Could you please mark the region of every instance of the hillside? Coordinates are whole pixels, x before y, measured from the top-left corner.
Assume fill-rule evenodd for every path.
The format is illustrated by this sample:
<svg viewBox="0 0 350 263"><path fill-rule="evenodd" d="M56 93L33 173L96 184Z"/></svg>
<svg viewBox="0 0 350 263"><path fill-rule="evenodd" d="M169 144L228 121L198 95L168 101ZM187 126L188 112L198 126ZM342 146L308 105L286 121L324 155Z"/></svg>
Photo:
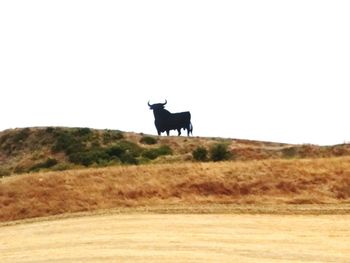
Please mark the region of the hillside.
<svg viewBox="0 0 350 263"><path fill-rule="evenodd" d="M192 162L196 160L203 161L213 161L229 160L242 161L271 159L318 158L322 157L345 156L350 155L350 145L346 144L331 146L301 145L294 145L279 143L219 138L187 137L163 137L112 130L95 130L87 128L75 128L48 127L44 128L30 128L7 130L0 133L0 176L30 172L67 170L88 167L102 167L119 165Z"/></svg>
<svg viewBox="0 0 350 263"><path fill-rule="evenodd" d="M160 164L152 165L126 166L113 167L26 174L0 178L0 221L5 221L75 212L90 211L101 209L143 207L150 210L155 206L161 207L163 211L175 206L184 206L189 211L194 211L204 205L210 205L209 210L219 205L250 205L267 206L313 204L321 205L328 204L350 204L350 157L290 160L237 161L235 162ZM349 206L344 211L349 212Z"/></svg>
<svg viewBox="0 0 350 263"><path fill-rule="evenodd" d="M188 212L195 211L230 210L234 206L244 206L245 211L250 206L264 207L269 206L275 207L282 206L282 210L291 205L314 205L313 209L323 209L324 205L335 205L337 210L349 214L350 190L350 148L348 144L331 146L299 145L232 139L189 137L162 137L108 130L94 130L86 128L49 128L8 129L0 134L0 221L4 221L105 209L159 209L165 211L178 208Z"/></svg>

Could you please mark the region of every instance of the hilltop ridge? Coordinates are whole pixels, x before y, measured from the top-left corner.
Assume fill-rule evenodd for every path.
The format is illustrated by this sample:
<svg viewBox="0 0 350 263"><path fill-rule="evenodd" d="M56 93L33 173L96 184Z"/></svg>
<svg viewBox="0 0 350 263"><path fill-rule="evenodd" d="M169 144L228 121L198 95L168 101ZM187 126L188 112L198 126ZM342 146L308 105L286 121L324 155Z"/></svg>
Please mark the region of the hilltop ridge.
<svg viewBox="0 0 350 263"><path fill-rule="evenodd" d="M227 155L223 155L218 159L213 158L214 161L221 160L236 160L243 161L269 159L314 158L350 155L350 146L346 144L330 146L304 145L299 145L271 142L224 138L186 137L168 136L158 136L115 130L101 130L85 128L47 127L33 128L10 129L0 132L0 176L6 176L12 174L29 172L66 170L87 167L103 167L115 165L166 163L177 163L210 160L210 152L214 146L223 146L217 150L226 151ZM204 151L207 156L198 159L193 153L198 149Z"/></svg>

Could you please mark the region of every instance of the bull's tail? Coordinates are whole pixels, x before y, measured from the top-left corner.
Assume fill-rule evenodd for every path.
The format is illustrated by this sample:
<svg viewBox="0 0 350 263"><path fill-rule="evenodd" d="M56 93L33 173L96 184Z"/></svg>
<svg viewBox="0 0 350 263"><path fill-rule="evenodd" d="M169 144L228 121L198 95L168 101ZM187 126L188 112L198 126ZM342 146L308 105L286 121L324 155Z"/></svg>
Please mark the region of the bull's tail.
<svg viewBox="0 0 350 263"><path fill-rule="evenodd" d="M193 126L191 122L190 122L189 126L188 135L190 134L193 135Z"/></svg>

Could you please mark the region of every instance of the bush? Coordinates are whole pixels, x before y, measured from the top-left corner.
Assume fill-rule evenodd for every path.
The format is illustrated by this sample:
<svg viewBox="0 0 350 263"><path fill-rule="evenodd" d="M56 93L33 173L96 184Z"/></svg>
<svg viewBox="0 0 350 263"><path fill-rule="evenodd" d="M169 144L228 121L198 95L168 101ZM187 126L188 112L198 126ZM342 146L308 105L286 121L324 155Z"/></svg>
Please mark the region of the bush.
<svg viewBox="0 0 350 263"><path fill-rule="evenodd" d="M115 158L119 159L122 163L131 164L138 164L137 156L138 157L140 156L142 152L142 148L136 144L132 142L124 140L121 140L119 143L109 147L105 150L108 155L111 159Z"/></svg>
<svg viewBox="0 0 350 263"><path fill-rule="evenodd" d="M39 171L41 169L50 168L56 165L58 162L57 160L52 158L48 158L45 162L43 162L36 164L29 169L29 171Z"/></svg>
<svg viewBox="0 0 350 263"><path fill-rule="evenodd" d="M79 137L87 137L92 134L92 132L90 128L76 128L74 131L74 135L75 135Z"/></svg>
<svg viewBox="0 0 350 263"><path fill-rule="evenodd" d="M107 148L88 149L84 151L79 152L75 152L69 155L69 160L76 164L81 164L85 166L89 166L93 164L102 165L107 165L112 162L118 162L129 164L138 164L137 156L138 158L141 153L142 149L136 144L132 142L123 140L116 144Z"/></svg>
<svg viewBox="0 0 350 263"><path fill-rule="evenodd" d="M12 154L13 152L18 151L22 149L26 146L27 140L27 139L30 135L30 130L29 128L26 128L22 129L18 129L13 132L5 134L0 137L0 149L5 153L8 155Z"/></svg>
<svg viewBox="0 0 350 263"><path fill-rule="evenodd" d="M165 145L163 145L159 147L154 149L150 149L144 150L143 154L142 152L142 157L152 160L153 160L160 156L165 155L170 155L172 154L172 150L169 146Z"/></svg>
<svg viewBox="0 0 350 263"><path fill-rule="evenodd" d="M298 152L297 153L297 148L295 147L290 147L282 149L282 154L283 158L294 158L296 157Z"/></svg>
<svg viewBox="0 0 350 263"><path fill-rule="evenodd" d="M81 138L80 138L76 135L74 135L74 132L66 131L60 129L56 129L55 132L56 141L51 149L55 152L59 152L63 151L64 152L68 155L75 152L81 152L86 150Z"/></svg>
<svg viewBox="0 0 350 263"><path fill-rule="evenodd" d="M0 145L1 147L3 143L4 144L8 139L9 141L10 135L8 134L3 134L2 136L1 134L0 141Z"/></svg>
<svg viewBox="0 0 350 263"><path fill-rule="evenodd" d="M111 157L117 157L119 158L124 152L125 154L125 149L124 149L118 145L113 145L115 146L110 146L110 147L106 149L106 153Z"/></svg>
<svg viewBox="0 0 350 263"><path fill-rule="evenodd" d="M46 133L51 134L54 132L55 128L53 127L47 127L45 130Z"/></svg>
<svg viewBox="0 0 350 263"><path fill-rule="evenodd" d="M145 136L140 139L140 143L149 145L153 145L157 143L158 140L156 138L149 136Z"/></svg>
<svg viewBox="0 0 350 263"><path fill-rule="evenodd" d="M142 152L142 148L138 145L137 144L130 141L125 140L122 140L117 144L122 150L123 148L124 152L128 152L134 156L136 157L140 156Z"/></svg>
<svg viewBox="0 0 350 263"><path fill-rule="evenodd" d="M73 165L69 163L58 163L58 164L52 167L51 170L56 171L62 171L69 170L73 168Z"/></svg>
<svg viewBox="0 0 350 263"><path fill-rule="evenodd" d="M227 144L219 143L211 147L210 152L210 159L213 161L221 161L230 159L231 155L227 148L228 148L228 146Z"/></svg>
<svg viewBox="0 0 350 263"><path fill-rule="evenodd" d="M108 144L112 142L114 142L123 139L124 137L123 133L120 131L105 130L103 134L103 142L104 144Z"/></svg>
<svg viewBox="0 0 350 263"><path fill-rule="evenodd" d="M28 138L30 134L30 129L28 128L23 128L25 129L21 129L17 132L16 133L13 138L13 142L15 143L19 143L22 142Z"/></svg>
<svg viewBox="0 0 350 263"><path fill-rule="evenodd" d="M44 168L49 168L57 164L58 162L56 159L52 158L48 158L46 161L41 164L41 167Z"/></svg>
<svg viewBox="0 0 350 263"><path fill-rule="evenodd" d="M9 134L5 134L0 137L0 150L4 151L7 154L11 154L12 150L12 146L13 146L11 142L11 138Z"/></svg>
<svg viewBox="0 0 350 263"><path fill-rule="evenodd" d="M139 163L136 157L136 156L129 152L124 152L126 153L123 153L120 157L121 162L125 164L137 164Z"/></svg>
<svg viewBox="0 0 350 263"><path fill-rule="evenodd" d="M147 149L149 150L145 150L142 154L142 157L152 160L156 159L159 155L158 153L158 149Z"/></svg>
<svg viewBox="0 0 350 263"><path fill-rule="evenodd" d="M104 163L110 159L108 155L105 151L101 150L93 150L91 151L79 152L73 153L70 155L69 156L69 160L75 164L80 164L85 166L89 166L95 163L97 164Z"/></svg>
<svg viewBox="0 0 350 263"><path fill-rule="evenodd" d="M197 161L207 161L208 159L208 152L206 148L201 146L200 146L196 148L192 153L193 158Z"/></svg>
<svg viewBox="0 0 350 263"><path fill-rule="evenodd" d="M0 167L0 178L5 176L9 176L11 173L11 171L9 169L3 168Z"/></svg>

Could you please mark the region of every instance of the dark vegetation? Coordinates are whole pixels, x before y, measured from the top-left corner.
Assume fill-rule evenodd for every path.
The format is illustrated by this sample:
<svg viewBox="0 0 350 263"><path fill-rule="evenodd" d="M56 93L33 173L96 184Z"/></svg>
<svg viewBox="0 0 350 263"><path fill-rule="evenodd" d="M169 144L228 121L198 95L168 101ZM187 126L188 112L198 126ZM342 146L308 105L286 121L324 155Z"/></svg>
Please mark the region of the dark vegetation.
<svg viewBox="0 0 350 263"><path fill-rule="evenodd" d="M38 163L34 165L30 168L30 171L39 171L40 169L49 168L50 168L56 165L58 162L57 160L52 158L48 158L46 161L39 163Z"/></svg>
<svg viewBox="0 0 350 263"><path fill-rule="evenodd" d="M232 155L230 151L228 150L228 146L227 144L219 143L214 145L213 145L210 150L210 157L212 161L221 161L228 160L230 159Z"/></svg>
<svg viewBox="0 0 350 263"><path fill-rule="evenodd" d="M30 128L10 130L0 133L0 176L5 176L13 173L36 172L42 170L63 170L81 166L87 167L91 166L98 167L113 165L131 164L135 165L148 162L164 155L171 155L172 151L170 147L166 145L158 145L158 140L151 136L143 136L138 142L125 138L124 133L120 131L108 130L94 130L87 128L63 128L49 127L47 128Z"/></svg>
<svg viewBox="0 0 350 263"><path fill-rule="evenodd" d="M52 151L56 153L59 152L64 152L71 163L86 166L90 166L94 164L104 166L115 163L137 164L138 162L137 157L139 157L142 151L141 147L134 143L123 139L124 137L122 133L118 131L115 132L111 131L107 131L102 134L102 143L100 134L92 131L91 129L85 128L77 128L79 129L67 130L58 129L54 133L56 140L52 147Z"/></svg>
<svg viewBox="0 0 350 263"><path fill-rule="evenodd" d="M153 145L157 143L159 141L155 138L150 136L144 136L140 139L140 143L149 145Z"/></svg>
<svg viewBox="0 0 350 263"><path fill-rule="evenodd" d="M194 160L199 161L205 162L206 161L211 161L218 162L216 161L234 160L234 152L233 152L228 149L229 145L224 143L215 143L210 147L209 151L204 147L202 146L198 146L192 153Z"/></svg>
<svg viewBox="0 0 350 263"><path fill-rule="evenodd" d="M144 151L142 154L143 157L148 159L153 160L160 156L165 155L170 155L173 153L171 148L169 146L165 145L161 145L160 147L156 148L149 149Z"/></svg>
<svg viewBox="0 0 350 263"><path fill-rule="evenodd" d="M208 151L205 147L201 146L198 146L192 153L194 160L199 161L208 161Z"/></svg>

